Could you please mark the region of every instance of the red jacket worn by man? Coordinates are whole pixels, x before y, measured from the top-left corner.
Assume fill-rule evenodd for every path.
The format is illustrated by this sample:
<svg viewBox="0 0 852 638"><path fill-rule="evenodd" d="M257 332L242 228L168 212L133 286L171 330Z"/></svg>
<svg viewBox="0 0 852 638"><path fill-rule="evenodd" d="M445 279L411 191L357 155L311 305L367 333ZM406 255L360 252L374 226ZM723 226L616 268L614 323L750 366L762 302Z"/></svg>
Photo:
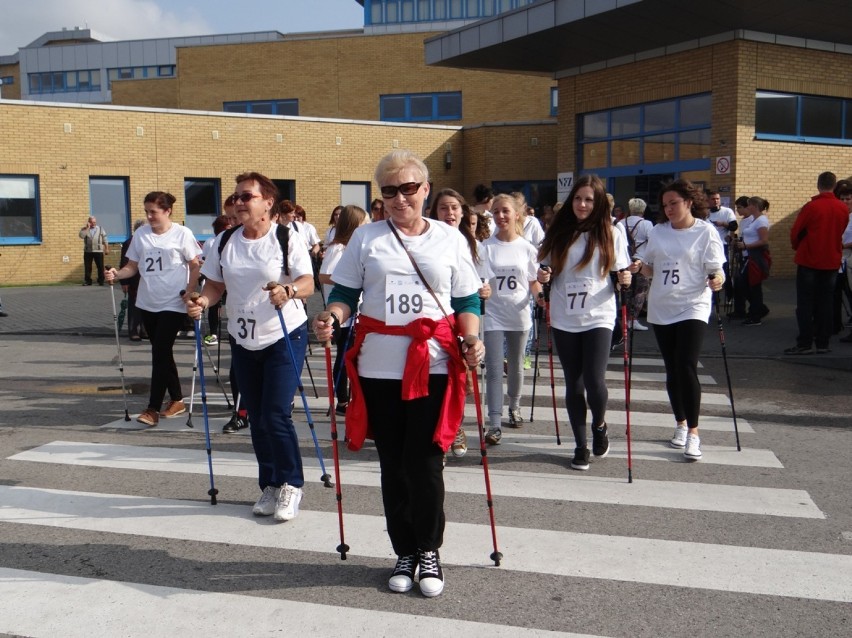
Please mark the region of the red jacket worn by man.
<svg viewBox="0 0 852 638"><path fill-rule="evenodd" d="M800 211L790 231L791 245L796 252L794 261L798 265L820 270L829 270L836 271L840 268L842 254L841 238L849 219L849 211L846 205L842 202L830 190L816 195Z"/></svg>

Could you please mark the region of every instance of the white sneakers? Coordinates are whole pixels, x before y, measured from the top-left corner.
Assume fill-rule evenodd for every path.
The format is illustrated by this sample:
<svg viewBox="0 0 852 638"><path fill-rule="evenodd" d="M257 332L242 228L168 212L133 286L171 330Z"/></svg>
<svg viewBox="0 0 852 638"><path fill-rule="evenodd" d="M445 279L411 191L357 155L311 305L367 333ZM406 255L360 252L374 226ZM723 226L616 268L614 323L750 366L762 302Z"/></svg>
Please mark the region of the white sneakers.
<svg viewBox="0 0 852 638"><path fill-rule="evenodd" d="M633 330L640 331L648 331L649 327L645 325L642 324L638 319L634 319L633 322L632 326Z"/></svg>
<svg viewBox="0 0 852 638"><path fill-rule="evenodd" d="M670 442L671 447L678 449L683 449L683 455L687 460L696 461L701 459L702 455L700 447L700 437L697 435L692 435L688 434L688 428L677 426L674 431L672 438Z"/></svg>
<svg viewBox="0 0 852 638"><path fill-rule="evenodd" d="M696 435L687 435L686 441L683 454L686 459L694 461L701 459L702 455L700 448L700 438Z"/></svg>
<svg viewBox="0 0 852 638"><path fill-rule="evenodd" d="M267 486L264 490L258 501L255 504L252 511L255 516L270 516L274 514L275 510L275 506L279 495L280 489L272 486Z"/></svg>
<svg viewBox="0 0 852 638"><path fill-rule="evenodd" d="M259 499L253 507L252 511L255 516L274 516L276 521L289 521L297 516L302 498L302 489L286 484L280 488L272 486L267 486Z"/></svg>
<svg viewBox="0 0 852 638"><path fill-rule="evenodd" d="M685 447L687 438L688 428L679 426L676 426L673 436L670 442L671 447L681 449Z"/></svg>
<svg viewBox="0 0 852 638"><path fill-rule="evenodd" d="M297 516L302 498L302 489L285 483L280 489L277 501L275 506L274 519L279 522L292 520Z"/></svg>

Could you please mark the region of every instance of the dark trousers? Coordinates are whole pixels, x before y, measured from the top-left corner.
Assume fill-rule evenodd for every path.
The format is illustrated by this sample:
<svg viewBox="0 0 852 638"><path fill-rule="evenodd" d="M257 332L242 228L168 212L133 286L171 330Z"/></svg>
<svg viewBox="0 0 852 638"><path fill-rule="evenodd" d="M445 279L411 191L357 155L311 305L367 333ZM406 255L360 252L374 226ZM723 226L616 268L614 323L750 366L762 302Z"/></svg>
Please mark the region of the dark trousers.
<svg viewBox="0 0 852 638"><path fill-rule="evenodd" d="M599 426L604 423L608 396L605 374L610 352L611 331L605 327L574 333L553 328L552 332L560 363L563 369L566 381L565 400L569 418L575 440L575 446L579 448L587 447L587 404L592 413L592 426Z"/></svg>
<svg viewBox="0 0 852 638"><path fill-rule="evenodd" d="M338 403L346 404L349 400L348 378L344 363L344 357L352 328L350 327L342 327L337 332L335 336L336 354L333 366L333 378L335 385L336 397Z"/></svg>
<svg viewBox="0 0 852 638"><path fill-rule="evenodd" d="M259 469L259 486L262 491L268 486L280 487L285 484L301 488L304 484L304 475L298 437L293 423L291 406L299 385L307 344L307 323L288 333L294 356L291 357L285 337L261 350L249 350L239 345L231 338L232 362L241 392L241 404L248 412L252 442Z"/></svg>
<svg viewBox="0 0 852 638"><path fill-rule="evenodd" d="M414 554L418 549L426 551L437 550L442 546L445 523L444 505L443 452L432 440L447 387L448 377L444 375L429 375L429 396L407 401L401 399L402 382L398 380L360 378L370 425L380 460L382 496L388 533L395 553L399 556Z"/></svg>
<svg viewBox="0 0 852 638"><path fill-rule="evenodd" d="M127 298L128 302L127 307L128 337L141 337L146 334L142 324L142 311L136 306L137 294L137 289L129 289Z"/></svg>
<svg viewBox="0 0 852 638"><path fill-rule="evenodd" d="M93 262L96 268L97 282L101 285L105 284L104 263L104 256L102 252L84 252L84 280L87 285L92 285L91 269Z"/></svg>
<svg viewBox="0 0 852 638"><path fill-rule="evenodd" d="M763 299L762 282L758 282L755 284L750 284L748 275L749 269L749 262L747 256L743 262L743 266L738 276L738 287L744 293L740 298L740 308L738 312L742 311L745 307L745 301L748 300L748 310L747 314L749 319L756 320L762 319L768 311Z"/></svg>
<svg viewBox="0 0 852 638"><path fill-rule="evenodd" d="M180 382L173 354L173 348L177 333L181 328L186 314L172 311L152 312L145 310L141 310L143 324L151 342L152 361L151 385L148 408L160 411L167 390L172 401L182 400L183 396Z"/></svg>
<svg viewBox="0 0 852 638"><path fill-rule="evenodd" d="M698 361L707 324L699 320L687 320L667 325L653 324L656 339L665 364L666 374L666 386L674 416L678 422L686 421L689 428L698 428L701 397L701 389L697 372Z"/></svg>
<svg viewBox="0 0 852 638"><path fill-rule="evenodd" d="M832 329L832 319L833 293L837 272L836 270L821 270L799 265L797 269L796 284L796 296L797 302L796 315L799 333L797 337L797 346L808 348L815 344L817 348L827 348Z"/></svg>

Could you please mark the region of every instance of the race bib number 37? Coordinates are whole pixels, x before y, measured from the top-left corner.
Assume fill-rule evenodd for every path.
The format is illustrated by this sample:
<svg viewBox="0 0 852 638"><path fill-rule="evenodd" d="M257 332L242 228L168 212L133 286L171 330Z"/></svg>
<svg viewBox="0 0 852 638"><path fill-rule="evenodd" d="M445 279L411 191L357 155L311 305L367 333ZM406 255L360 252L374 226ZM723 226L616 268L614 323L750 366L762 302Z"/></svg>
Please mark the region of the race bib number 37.
<svg viewBox="0 0 852 638"><path fill-rule="evenodd" d="M417 276L388 275L386 279L385 323L389 325L405 325L424 315L424 303L428 294L425 287Z"/></svg>

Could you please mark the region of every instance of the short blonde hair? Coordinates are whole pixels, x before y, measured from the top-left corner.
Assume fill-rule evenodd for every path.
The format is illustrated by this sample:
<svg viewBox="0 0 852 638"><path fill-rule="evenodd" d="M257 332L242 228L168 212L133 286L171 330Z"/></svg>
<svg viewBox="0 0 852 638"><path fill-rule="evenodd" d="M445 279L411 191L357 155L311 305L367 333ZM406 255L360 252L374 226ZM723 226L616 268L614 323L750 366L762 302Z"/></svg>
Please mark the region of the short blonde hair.
<svg viewBox="0 0 852 638"><path fill-rule="evenodd" d="M628 201L628 209L631 214L640 214L644 213L647 207L647 203L643 199L639 198L633 198Z"/></svg>
<svg viewBox="0 0 852 638"><path fill-rule="evenodd" d="M374 174L374 179L380 187L388 177L397 175L398 173L407 168L413 168L419 175L418 180L422 182L429 182L429 174L428 169L419 156L408 150L399 149L391 152L386 155L379 161Z"/></svg>

